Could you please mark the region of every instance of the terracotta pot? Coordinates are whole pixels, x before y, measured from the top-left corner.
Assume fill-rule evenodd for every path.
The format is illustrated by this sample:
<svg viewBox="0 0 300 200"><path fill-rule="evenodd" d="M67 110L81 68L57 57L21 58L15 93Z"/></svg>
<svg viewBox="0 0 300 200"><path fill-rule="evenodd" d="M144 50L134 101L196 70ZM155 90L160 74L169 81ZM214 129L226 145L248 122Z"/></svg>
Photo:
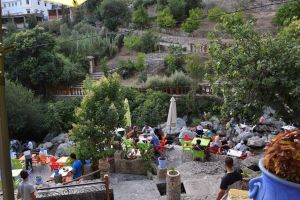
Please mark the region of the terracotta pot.
<svg viewBox="0 0 300 200"><path fill-rule="evenodd" d="M175 170L169 170L167 171L166 184L166 188L167 200L180 200L181 196L181 177L179 171ZM174 172L175 172L175 174L171 173Z"/></svg>

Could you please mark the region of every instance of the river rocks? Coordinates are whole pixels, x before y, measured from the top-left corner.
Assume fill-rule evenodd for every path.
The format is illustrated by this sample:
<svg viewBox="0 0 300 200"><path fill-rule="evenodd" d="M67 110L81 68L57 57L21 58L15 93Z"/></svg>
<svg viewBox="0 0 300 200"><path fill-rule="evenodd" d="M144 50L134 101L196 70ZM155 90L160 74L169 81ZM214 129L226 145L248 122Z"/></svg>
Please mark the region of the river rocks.
<svg viewBox="0 0 300 200"><path fill-rule="evenodd" d="M47 149L51 149L53 147L53 143L49 142L47 142L43 144L43 147Z"/></svg>
<svg viewBox="0 0 300 200"><path fill-rule="evenodd" d="M70 153L69 151L72 146L72 142L66 142L68 143L63 143L58 146L55 154L56 157L65 156L69 155Z"/></svg>
<svg viewBox="0 0 300 200"><path fill-rule="evenodd" d="M267 138L265 137L261 137L255 136L250 138L249 137L247 145L251 147L260 147L258 148L264 147L267 140Z"/></svg>
<svg viewBox="0 0 300 200"><path fill-rule="evenodd" d="M56 143L60 144L63 143L68 142L69 141L68 136L68 135L63 133L57 136L52 139L51 138L51 143L55 144Z"/></svg>
<svg viewBox="0 0 300 200"><path fill-rule="evenodd" d="M239 141L243 140L247 140L255 135L254 134L253 132L242 132L237 136L236 140Z"/></svg>
<svg viewBox="0 0 300 200"><path fill-rule="evenodd" d="M182 128L186 126L186 122L181 118L177 118L176 131L174 132L179 133ZM167 130L166 123L160 125L164 132L170 132Z"/></svg>

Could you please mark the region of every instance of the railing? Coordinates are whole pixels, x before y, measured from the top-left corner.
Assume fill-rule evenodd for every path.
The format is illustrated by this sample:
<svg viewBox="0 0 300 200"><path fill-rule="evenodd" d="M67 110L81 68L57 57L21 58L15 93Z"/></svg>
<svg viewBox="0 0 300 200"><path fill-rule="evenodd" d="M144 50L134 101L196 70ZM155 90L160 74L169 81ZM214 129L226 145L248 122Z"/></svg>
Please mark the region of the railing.
<svg viewBox="0 0 300 200"><path fill-rule="evenodd" d="M37 189L37 199L44 200L78 200L87 199L91 200L102 199L110 200L113 199L113 193L111 189L109 187L109 177L107 174L104 181L93 181L82 183L72 184L50 187L41 188ZM87 175L88 176L96 172L92 173Z"/></svg>

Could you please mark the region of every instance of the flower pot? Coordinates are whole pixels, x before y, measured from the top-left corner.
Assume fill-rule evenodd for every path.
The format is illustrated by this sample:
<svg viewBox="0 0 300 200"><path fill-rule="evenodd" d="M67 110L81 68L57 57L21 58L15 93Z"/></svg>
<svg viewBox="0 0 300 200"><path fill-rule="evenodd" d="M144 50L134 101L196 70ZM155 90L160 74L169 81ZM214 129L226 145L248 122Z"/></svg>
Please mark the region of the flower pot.
<svg viewBox="0 0 300 200"><path fill-rule="evenodd" d="M166 158L162 157L160 157L158 158L159 166L161 169L165 169L167 166L167 162Z"/></svg>
<svg viewBox="0 0 300 200"><path fill-rule="evenodd" d="M258 200L284 200L299 199L300 195L300 184L294 183L283 179L275 175L267 170L263 165L263 160L261 159L259 163L259 167L263 174L259 177L252 179L249 184L250 189L249 192L249 196L251 199Z"/></svg>
<svg viewBox="0 0 300 200"><path fill-rule="evenodd" d="M180 200L181 196L181 179L179 171L175 170L169 170L167 171L166 184L166 188L167 200ZM172 173L175 172L174 174Z"/></svg>

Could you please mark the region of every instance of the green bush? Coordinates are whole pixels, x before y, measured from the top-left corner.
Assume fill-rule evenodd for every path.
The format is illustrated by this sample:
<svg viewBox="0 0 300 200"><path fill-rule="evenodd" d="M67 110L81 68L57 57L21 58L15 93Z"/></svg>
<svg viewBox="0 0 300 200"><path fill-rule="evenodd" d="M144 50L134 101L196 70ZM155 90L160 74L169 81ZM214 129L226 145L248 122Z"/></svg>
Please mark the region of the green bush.
<svg viewBox="0 0 300 200"><path fill-rule="evenodd" d="M148 14L146 10L143 6L140 6L137 10L132 13L132 17L131 20L134 25L139 28L144 28L149 22L149 18Z"/></svg>
<svg viewBox="0 0 300 200"><path fill-rule="evenodd" d="M208 19L212 21L219 22L221 18L221 15L222 17L225 13L226 12L222 9L218 7L214 7L208 10Z"/></svg>
<svg viewBox="0 0 300 200"><path fill-rule="evenodd" d="M294 1L296 2L290 2L282 5L277 11L275 17L275 23L280 26L288 25L292 20L294 17L299 18L300 18L300 2L298 1Z"/></svg>
<svg viewBox="0 0 300 200"><path fill-rule="evenodd" d="M39 22L39 26L43 27L44 29L50 33L59 34L60 34L60 27L62 23L59 21L42 21L44 22Z"/></svg>
<svg viewBox="0 0 300 200"><path fill-rule="evenodd" d="M170 8L171 13L173 16L175 20L180 21L178 20L183 20L185 16L185 8L186 4L185 0L167 0L168 2L168 8Z"/></svg>
<svg viewBox="0 0 300 200"><path fill-rule="evenodd" d="M184 30L186 32L190 33L194 31L199 27L200 23L201 15L202 15L202 11L200 9L196 8L197 9L191 9L189 12L189 16L186 20L181 26L182 30Z"/></svg>
<svg viewBox="0 0 300 200"><path fill-rule="evenodd" d="M125 37L124 40L124 46L128 49L136 51L140 51L145 53L149 53L155 51L157 48L157 44L158 46L159 39L156 35L149 31L148 31L141 36L135 35L130 35Z"/></svg>
<svg viewBox="0 0 300 200"><path fill-rule="evenodd" d="M175 87L178 86L190 86L192 83L192 79L187 75L180 71L180 72L177 71L169 77L169 82L172 84L170 85Z"/></svg>
<svg viewBox="0 0 300 200"><path fill-rule="evenodd" d="M159 27L164 28L171 28L175 27L176 23L175 19L174 19L170 9L168 8L166 8L161 11L160 10L157 14L157 18L156 21Z"/></svg>
<svg viewBox="0 0 300 200"><path fill-rule="evenodd" d="M140 51L139 50L141 46L141 37L140 37L137 35L128 35L130 36L126 36L124 39L124 45L127 49L136 51Z"/></svg>
<svg viewBox="0 0 300 200"><path fill-rule="evenodd" d="M184 66L185 60L184 62L185 57L183 53L185 49L180 46L170 46L169 49L169 54L165 57L164 62L164 63L167 68L167 73L170 74L174 73L176 71L182 71L184 70Z"/></svg>
<svg viewBox="0 0 300 200"><path fill-rule="evenodd" d="M182 72L177 72L177 71L169 77L165 76L162 77L157 75L149 77L148 78L145 84L145 87L148 88L152 88L152 89L165 87L169 87L186 86L190 86L192 83L192 79L188 76Z"/></svg>

